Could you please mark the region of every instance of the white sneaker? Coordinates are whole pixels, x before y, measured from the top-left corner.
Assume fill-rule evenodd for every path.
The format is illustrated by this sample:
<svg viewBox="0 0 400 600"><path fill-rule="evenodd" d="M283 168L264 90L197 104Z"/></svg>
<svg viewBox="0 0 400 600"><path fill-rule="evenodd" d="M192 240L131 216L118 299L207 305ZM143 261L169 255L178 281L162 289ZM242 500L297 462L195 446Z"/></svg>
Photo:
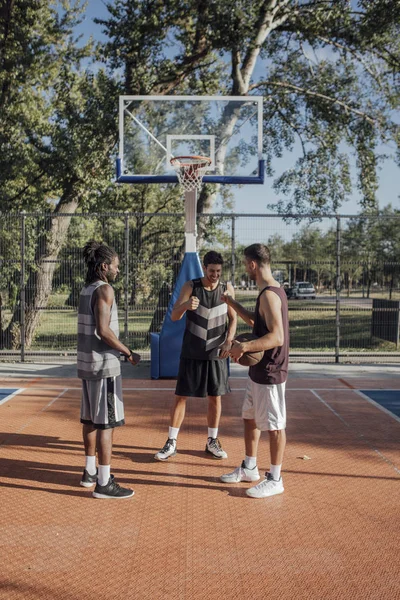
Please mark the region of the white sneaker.
<svg viewBox="0 0 400 600"><path fill-rule="evenodd" d="M177 448L176 450L177 444L176 439L174 439L168 438L168 439L164 446L154 457L157 460L164 461L168 459L168 458L177 454Z"/></svg>
<svg viewBox="0 0 400 600"><path fill-rule="evenodd" d="M240 467L236 468L233 472L220 476L220 480L225 483L238 483L243 481L247 482L251 482L258 481L260 478L259 473L257 465L252 469L247 468L245 465L245 461L243 461Z"/></svg>
<svg viewBox="0 0 400 600"><path fill-rule="evenodd" d="M227 458L227 454L222 448L220 442L218 438L214 438L208 437L207 442L205 449L205 452L212 455L213 458L218 459L223 459Z"/></svg>
<svg viewBox="0 0 400 600"><path fill-rule="evenodd" d="M246 490L247 495L253 498L262 498L280 494L284 492L282 477L278 480L274 480L270 473L266 473L266 478L261 482L257 485L253 487Z"/></svg>

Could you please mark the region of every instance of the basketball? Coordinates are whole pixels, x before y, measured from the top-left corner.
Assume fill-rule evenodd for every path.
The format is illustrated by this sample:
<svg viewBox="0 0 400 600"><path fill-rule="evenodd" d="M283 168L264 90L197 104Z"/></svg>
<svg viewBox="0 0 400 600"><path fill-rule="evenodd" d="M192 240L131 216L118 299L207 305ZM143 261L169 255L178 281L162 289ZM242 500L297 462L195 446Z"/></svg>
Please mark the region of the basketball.
<svg viewBox="0 0 400 600"><path fill-rule="evenodd" d="M254 352L247 352L242 355L237 362L243 366L252 366L257 364L262 358L265 352L261 351ZM252 333L244 333L237 336L235 340L239 342L245 342L253 340L258 339L257 336Z"/></svg>

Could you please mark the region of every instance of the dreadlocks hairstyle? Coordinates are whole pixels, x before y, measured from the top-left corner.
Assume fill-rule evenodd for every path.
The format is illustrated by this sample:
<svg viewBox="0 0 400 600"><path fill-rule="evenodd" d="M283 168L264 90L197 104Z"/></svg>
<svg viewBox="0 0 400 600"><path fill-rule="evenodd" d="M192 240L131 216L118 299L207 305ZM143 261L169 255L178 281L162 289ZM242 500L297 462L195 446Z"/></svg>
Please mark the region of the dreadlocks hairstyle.
<svg viewBox="0 0 400 600"><path fill-rule="evenodd" d="M103 243L92 240L83 247L83 256L88 268L85 283L88 285L99 279L103 281L108 281L101 269L101 264L105 263L110 264L117 255L114 249Z"/></svg>

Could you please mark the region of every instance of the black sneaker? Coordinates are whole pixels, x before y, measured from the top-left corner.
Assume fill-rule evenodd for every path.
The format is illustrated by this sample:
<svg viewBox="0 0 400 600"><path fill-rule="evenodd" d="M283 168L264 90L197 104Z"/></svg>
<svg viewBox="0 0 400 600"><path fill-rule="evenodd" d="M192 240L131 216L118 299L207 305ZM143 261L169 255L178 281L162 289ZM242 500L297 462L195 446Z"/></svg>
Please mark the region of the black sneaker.
<svg viewBox="0 0 400 600"><path fill-rule="evenodd" d="M120 487L120 485L115 482L113 474L111 475L107 484L101 487L98 482L92 494L94 498L107 499L123 499L132 497L134 495L134 491L130 489Z"/></svg>
<svg viewBox="0 0 400 600"><path fill-rule="evenodd" d="M87 488L92 487L95 483L96 485L97 477L97 471L96 469L96 474L92 475L89 474L85 468L80 482L80 485Z"/></svg>

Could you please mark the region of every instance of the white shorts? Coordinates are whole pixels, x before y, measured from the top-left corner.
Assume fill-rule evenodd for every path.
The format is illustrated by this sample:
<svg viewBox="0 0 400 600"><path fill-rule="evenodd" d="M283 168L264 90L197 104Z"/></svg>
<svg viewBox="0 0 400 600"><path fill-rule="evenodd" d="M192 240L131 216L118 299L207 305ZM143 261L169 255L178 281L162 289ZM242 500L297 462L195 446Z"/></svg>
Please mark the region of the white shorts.
<svg viewBox="0 0 400 600"><path fill-rule="evenodd" d="M278 384L268 385L255 383L248 377L247 384L242 410L242 418L255 420L257 428L262 431L271 430L281 430L286 428L285 382Z"/></svg>

